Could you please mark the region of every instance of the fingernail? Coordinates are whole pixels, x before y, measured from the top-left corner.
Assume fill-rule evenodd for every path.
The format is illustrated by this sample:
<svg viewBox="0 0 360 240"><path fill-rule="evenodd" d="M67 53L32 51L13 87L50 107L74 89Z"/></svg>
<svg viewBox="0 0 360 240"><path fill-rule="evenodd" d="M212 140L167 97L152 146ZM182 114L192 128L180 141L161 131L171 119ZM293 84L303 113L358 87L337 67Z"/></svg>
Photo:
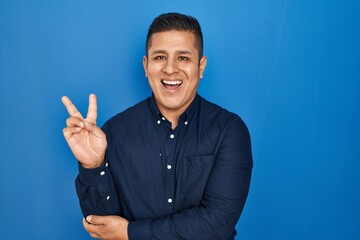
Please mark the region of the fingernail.
<svg viewBox="0 0 360 240"><path fill-rule="evenodd" d="M90 223L91 223L91 217L92 219L91 215L90 215L86 217L86 221Z"/></svg>
<svg viewBox="0 0 360 240"><path fill-rule="evenodd" d="M80 127L83 128L84 128L84 123L82 122L80 122Z"/></svg>

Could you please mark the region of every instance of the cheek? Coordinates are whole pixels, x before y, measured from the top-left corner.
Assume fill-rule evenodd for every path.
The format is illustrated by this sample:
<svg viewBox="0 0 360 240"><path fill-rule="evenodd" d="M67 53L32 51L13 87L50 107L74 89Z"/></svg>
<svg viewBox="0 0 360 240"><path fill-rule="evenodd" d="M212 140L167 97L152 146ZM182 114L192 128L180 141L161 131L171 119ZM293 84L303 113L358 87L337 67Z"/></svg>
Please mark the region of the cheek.
<svg viewBox="0 0 360 240"><path fill-rule="evenodd" d="M190 66L186 68L184 72L185 72L189 79L193 81L195 80L197 81L200 75L200 71L198 67L199 66Z"/></svg>
<svg viewBox="0 0 360 240"><path fill-rule="evenodd" d="M163 68L162 66L163 65L158 63L156 64L155 64L151 62L150 62L147 67L148 76L149 75L153 75L161 73Z"/></svg>

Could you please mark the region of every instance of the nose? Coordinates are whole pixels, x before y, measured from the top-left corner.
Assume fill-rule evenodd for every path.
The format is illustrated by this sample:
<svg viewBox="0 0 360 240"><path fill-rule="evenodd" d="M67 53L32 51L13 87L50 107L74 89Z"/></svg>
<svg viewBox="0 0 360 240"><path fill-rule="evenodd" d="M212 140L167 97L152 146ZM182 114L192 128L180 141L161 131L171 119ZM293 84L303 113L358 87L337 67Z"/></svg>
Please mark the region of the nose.
<svg viewBox="0 0 360 240"><path fill-rule="evenodd" d="M167 60L164 66L163 71L163 72L168 74L170 75L179 71L178 70L177 62L176 60L168 59Z"/></svg>

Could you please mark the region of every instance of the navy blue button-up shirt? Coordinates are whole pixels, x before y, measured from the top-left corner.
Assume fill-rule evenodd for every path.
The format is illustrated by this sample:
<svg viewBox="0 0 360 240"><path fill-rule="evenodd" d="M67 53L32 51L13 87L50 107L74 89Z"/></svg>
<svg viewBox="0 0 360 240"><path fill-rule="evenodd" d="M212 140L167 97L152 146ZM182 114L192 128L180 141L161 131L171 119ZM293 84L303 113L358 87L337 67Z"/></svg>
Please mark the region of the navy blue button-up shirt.
<svg viewBox="0 0 360 240"><path fill-rule="evenodd" d="M85 169L79 166L79 175L76 180L76 188L84 217L91 214L102 215L119 215L129 220L128 235L130 240L135 239L233 239L236 234L235 227L244 206L249 189L252 167L252 158L249 132L241 118L209 102L197 95L187 110L180 116L178 126L173 130L170 123L157 109L153 96L115 116L105 123L102 130L106 133L108 144L104 166L94 169Z"/></svg>

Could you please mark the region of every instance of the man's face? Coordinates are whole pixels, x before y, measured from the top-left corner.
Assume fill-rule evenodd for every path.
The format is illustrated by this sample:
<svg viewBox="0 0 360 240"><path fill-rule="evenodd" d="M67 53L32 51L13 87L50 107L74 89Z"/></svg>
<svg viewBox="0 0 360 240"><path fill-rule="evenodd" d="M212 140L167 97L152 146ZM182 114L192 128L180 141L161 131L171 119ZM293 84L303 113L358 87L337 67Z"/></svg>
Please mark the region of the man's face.
<svg viewBox="0 0 360 240"><path fill-rule="evenodd" d="M148 55L143 57L143 63L146 75L148 79L151 88L154 94L157 105L159 109L164 115L169 114L180 114L185 111L195 97L200 78L202 78L206 63L206 57L202 57L200 61L198 51L195 47L195 36L193 33L184 31L168 31L153 34L150 40L151 42L148 51Z"/></svg>

